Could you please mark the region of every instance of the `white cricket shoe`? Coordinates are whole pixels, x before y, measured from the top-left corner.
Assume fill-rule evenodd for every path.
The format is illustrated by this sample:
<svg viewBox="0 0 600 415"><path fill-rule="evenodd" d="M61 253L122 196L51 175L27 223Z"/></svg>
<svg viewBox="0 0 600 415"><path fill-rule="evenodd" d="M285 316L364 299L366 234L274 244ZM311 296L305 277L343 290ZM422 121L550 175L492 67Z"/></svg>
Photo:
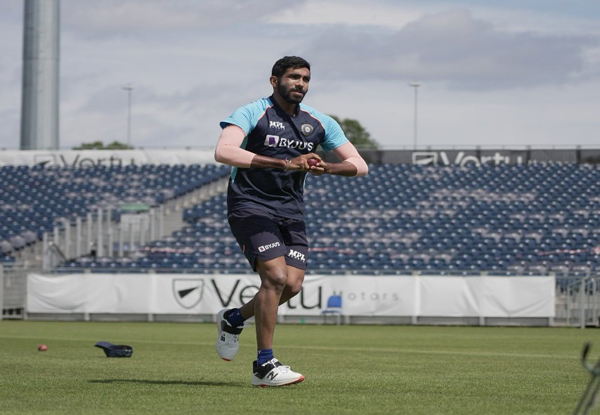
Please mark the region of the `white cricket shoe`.
<svg viewBox="0 0 600 415"><path fill-rule="evenodd" d="M253 363L253 373L252 384L255 386L268 387L272 387L288 385L299 383L305 379L303 375L292 371L289 366L284 365L274 358L269 361L259 366L255 360Z"/></svg>
<svg viewBox="0 0 600 415"><path fill-rule="evenodd" d="M216 349L220 358L227 361L233 360L239 349L239 335L245 327L250 326L246 323L238 327L233 327L224 317L225 312L229 310L223 309L216 315L216 320L218 331L218 335L216 343Z"/></svg>

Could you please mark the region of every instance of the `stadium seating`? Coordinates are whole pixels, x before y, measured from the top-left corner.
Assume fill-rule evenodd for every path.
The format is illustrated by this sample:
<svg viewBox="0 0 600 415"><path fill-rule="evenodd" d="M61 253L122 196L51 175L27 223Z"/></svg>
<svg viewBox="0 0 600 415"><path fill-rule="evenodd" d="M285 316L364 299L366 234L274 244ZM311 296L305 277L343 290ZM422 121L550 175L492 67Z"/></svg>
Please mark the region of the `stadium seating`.
<svg viewBox="0 0 600 415"><path fill-rule="evenodd" d="M228 174L229 169L223 166L175 165L150 165L104 166L100 165L82 168L60 167L51 167L5 166L0 168L0 262L9 263L14 261L14 252L39 240L45 232L52 231L57 218L73 219L78 216L85 216L92 208L112 206L117 208L114 213L117 218L121 204L142 203L153 207L171 199L176 198Z"/></svg>
<svg viewBox="0 0 600 415"><path fill-rule="evenodd" d="M548 164L524 165L427 167L415 165L371 165L369 176L357 178L330 176L308 177L306 184L306 220L310 242L309 269L311 273L402 274L423 273L441 275L538 275L550 273L580 275L596 271L599 263L600 243L600 169L593 165L552 163ZM228 227L226 217L226 196L222 194L185 211L183 216L188 226L159 241L153 241L128 258L91 260L84 257L66 264L66 268L112 269L121 272L146 272L150 270L173 272L214 272L235 273L251 271ZM157 179L154 185L166 190L172 187Z"/></svg>

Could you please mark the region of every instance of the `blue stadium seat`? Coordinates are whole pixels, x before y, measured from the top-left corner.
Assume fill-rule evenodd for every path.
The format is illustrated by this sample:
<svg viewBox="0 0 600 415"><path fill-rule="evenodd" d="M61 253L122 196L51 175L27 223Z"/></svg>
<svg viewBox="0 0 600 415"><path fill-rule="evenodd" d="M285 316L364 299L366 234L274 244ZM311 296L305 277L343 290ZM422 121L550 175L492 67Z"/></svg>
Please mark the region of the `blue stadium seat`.
<svg viewBox="0 0 600 415"><path fill-rule="evenodd" d="M426 167L415 165L371 165L368 177L344 178L333 176L307 177L305 193L307 227L312 250L309 255L309 270L321 273L370 272L384 274L422 272L440 275L477 275L483 271L491 275L539 275L560 266L571 272L586 272L597 268L600 251L600 218L595 213L600 207L598 198L600 171L599 167L560 163L535 165L469 166ZM32 230L38 236L59 211L80 214L89 203L99 203L99 198L61 200L58 195L68 192L127 196L131 190L126 186L133 176L145 191L135 197L150 197L159 202L174 194L189 192L200 174L200 166L127 166L123 168L52 170L54 185L43 176L35 175L36 186L21 186L21 193L7 192L0 186L0 195L13 206L24 200L46 197L45 210L0 210L0 219L10 217L13 223L22 224L25 216L32 218ZM171 253L152 253L142 249L142 258L121 266L130 267L134 264L141 268L166 266L171 270L192 269L201 273L215 270L228 272L249 271L249 267L230 233L226 216L226 196L222 194L183 211L183 219L189 225L167 238L147 245L173 248ZM0 169L0 174L27 182L30 172L26 169ZM0 228L0 240L20 236L28 243L20 228ZM215 166L214 171L204 171L205 176L223 177L227 169L221 171ZM187 246L197 251L192 255L176 254ZM71 175L74 183L62 181L55 185L61 175Z"/></svg>
<svg viewBox="0 0 600 415"><path fill-rule="evenodd" d="M92 206L110 200L112 204L118 206L123 203L145 203L151 205L162 203L169 199L181 196L193 189L201 187L227 175L229 170L226 166L206 165L183 165L101 166L78 168L53 166L49 167L7 166L0 167L0 224L0 245L4 242L12 243L14 249L18 250L42 238L43 233L52 230L57 218L72 218L87 215ZM115 218L119 218L120 212L116 211Z"/></svg>

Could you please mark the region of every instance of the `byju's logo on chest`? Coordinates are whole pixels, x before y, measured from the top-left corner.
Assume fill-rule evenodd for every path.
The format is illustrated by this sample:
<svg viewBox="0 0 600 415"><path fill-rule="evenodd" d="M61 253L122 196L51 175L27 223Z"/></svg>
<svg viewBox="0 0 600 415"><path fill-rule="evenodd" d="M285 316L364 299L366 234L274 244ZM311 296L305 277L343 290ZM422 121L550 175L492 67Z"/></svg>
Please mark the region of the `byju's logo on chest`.
<svg viewBox="0 0 600 415"><path fill-rule="evenodd" d="M269 124L269 128L272 128L281 130L285 130L285 126L283 122L277 121L270 121Z"/></svg>
<svg viewBox="0 0 600 415"><path fill-rule="evenodd" d="M267 135L265 140L264 145L270 147L277 147L277 146L279 142L279 136L271 135Z"/></svg>
<svg viewBox="0 0 600 415"><path fill-rule="evenodd" d="M314 143L310 142L305 142L292 139L285 138L274 135L267 135L263 144L268 147L278 147L289 148L293 149L313 151Z"/></svg>

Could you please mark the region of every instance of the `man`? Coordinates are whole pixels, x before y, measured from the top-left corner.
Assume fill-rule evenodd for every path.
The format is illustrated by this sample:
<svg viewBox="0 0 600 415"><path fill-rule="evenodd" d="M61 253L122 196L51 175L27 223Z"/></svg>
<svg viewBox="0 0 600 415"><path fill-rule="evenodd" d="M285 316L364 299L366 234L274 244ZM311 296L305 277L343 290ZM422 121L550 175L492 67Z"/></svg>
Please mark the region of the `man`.
<svg viewBox="0 0 600 415"><path fill-rule="evenodd" d="M304 213L303 191L306 174L323 175L361 176L367 174L368 166L333 119L301 103L308 90L311 75L309 63L300 57L284 57L274 64L270 81L274 93L268 98L264 98L237 109L233 114L221 122L222 132L215 151L215 160L233 166L228 189L228 219L232 232L253 269L260 275L261 286L253 299L238 309L222 310L217 314L218 336L216 347L220 357L228 361L234 359L239 347L239 336L248 318L255 317L258 355L253 365L253 386L281 386L304 381L304 376L283 365L274 357L272 345L278 307L300 292L304 278L308 249ZM326 163L315 152L319 144L325 151L333 151L339 159L340 163Z"/></svg>

